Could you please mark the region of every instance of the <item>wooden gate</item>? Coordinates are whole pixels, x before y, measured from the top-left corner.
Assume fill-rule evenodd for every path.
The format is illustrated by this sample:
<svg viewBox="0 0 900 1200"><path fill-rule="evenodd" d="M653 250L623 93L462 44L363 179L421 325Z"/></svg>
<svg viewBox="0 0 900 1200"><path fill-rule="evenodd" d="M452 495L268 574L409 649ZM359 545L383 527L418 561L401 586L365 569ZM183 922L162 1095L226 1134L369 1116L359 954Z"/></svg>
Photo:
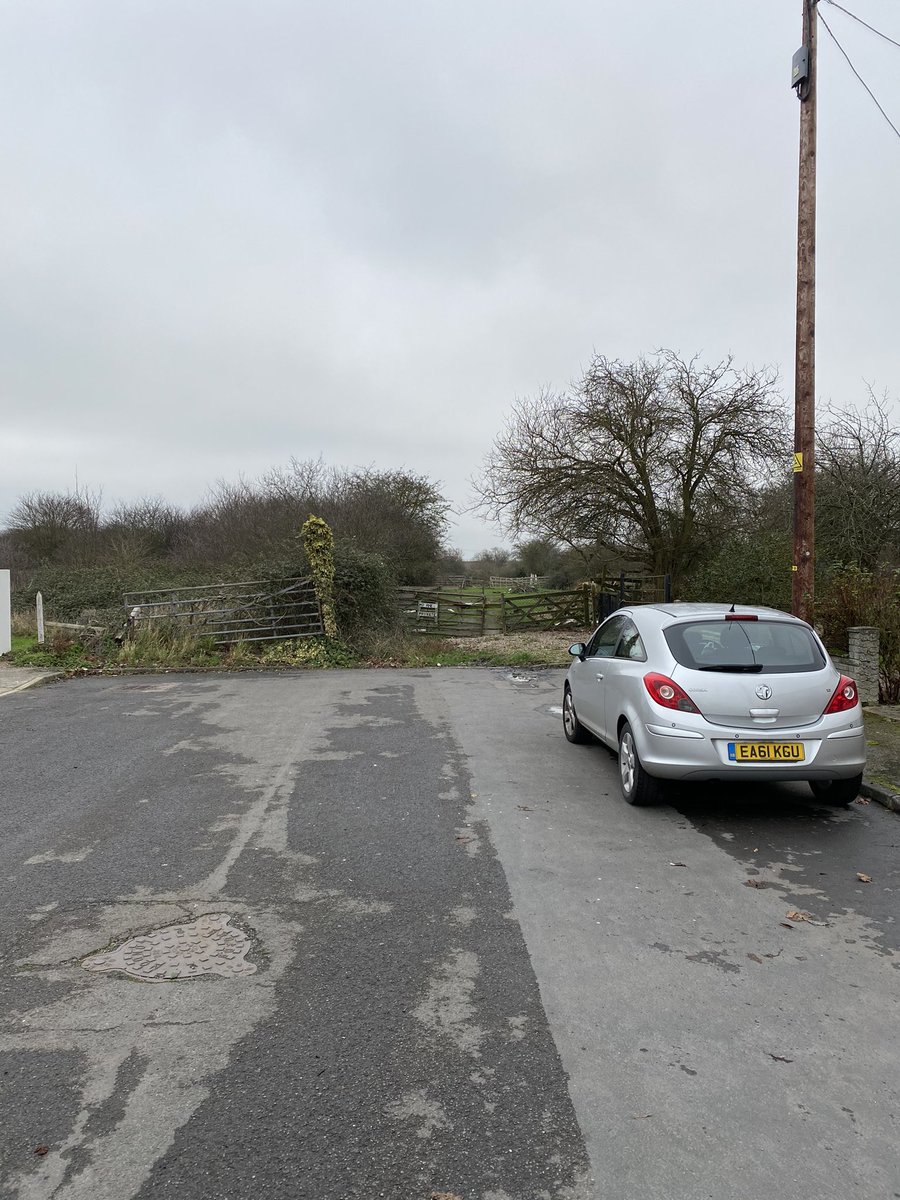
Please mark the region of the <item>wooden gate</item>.
<svg viewBox="0 0 900 1200"><path fill-rule="evenodd" d="M465 593L435 588L401 588L398 594L398 607L405 626L413 632L440 637L463 637L526 631L549 631L571 627L584 628L593 623L593 606L592 589L588 587L569 591L520 594Z"/></svg>

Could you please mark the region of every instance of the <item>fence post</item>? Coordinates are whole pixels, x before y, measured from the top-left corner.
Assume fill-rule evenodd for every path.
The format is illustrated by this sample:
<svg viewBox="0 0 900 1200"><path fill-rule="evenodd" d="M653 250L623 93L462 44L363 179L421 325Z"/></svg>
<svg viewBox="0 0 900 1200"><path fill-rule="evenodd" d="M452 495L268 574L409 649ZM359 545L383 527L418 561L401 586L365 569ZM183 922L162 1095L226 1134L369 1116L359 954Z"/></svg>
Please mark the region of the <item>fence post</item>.
<svg viewBox="0 0 900 1200"><path fill-rule="evenodd" d="M11 574L9 569L1 569L0 574L0 655L8 653L11 649Z"/></svg>
<svg viewBox="0 0 900 1200"><path fill-rule="evenodd" d="M849 657L857 684L861 704L877 704L879 700L879 628L863 626L848 628Z"/></svg>
<svg viewBox="0 0 900 1200"><path fill-rule="evenodd" d="M45 641L44 609L42 593L39 590L36 595L36 617L37 639L39 645L43 645Z"/></svg>
<svg viewBox="0 0 900 1200"><path fill-rule="evenodd" d="M505 606L506 604L505 594L501 593L500 598L500 623L501 633L505 635L507 631Z"/></svg>

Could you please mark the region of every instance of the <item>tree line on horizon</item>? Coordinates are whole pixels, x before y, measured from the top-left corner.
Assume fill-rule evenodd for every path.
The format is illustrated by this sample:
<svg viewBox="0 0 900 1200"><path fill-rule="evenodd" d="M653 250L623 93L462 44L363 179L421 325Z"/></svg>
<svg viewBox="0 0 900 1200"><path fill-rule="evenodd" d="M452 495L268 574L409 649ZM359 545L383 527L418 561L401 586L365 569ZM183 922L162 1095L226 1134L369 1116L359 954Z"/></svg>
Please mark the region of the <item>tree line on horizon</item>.
<svg viewBox="0 0 900 1200"><path fill-rule="evenodd" d="M671 577L678 598L741 599L786 606L790 597L791 418L772 369L736 368L731 358L712 364L664 351L627 363L597 355L573 387L516 402L475 479L476 511L497 523L512 540L511 548L496 545L467 562L447 544L450 506L437 483L411 470L351 470L297 458L255 480L219 481L199 504L185 509L158 497L104 507L100 493L36 491L20 497L0 534L0 556L20 580L45 568L113 569L120 578L156 571L163 587L180 572L293 574L299 560L298 528L313 513L331 525L337 545L378 560L396 583L429 586L449 576L540 575L556 586L609 577L622 568ZM817 436L817 561L822 572L850 563L869 573L900 559L900 434L890 420L888 401L869 390L863 407L825 408Z"/></svg>

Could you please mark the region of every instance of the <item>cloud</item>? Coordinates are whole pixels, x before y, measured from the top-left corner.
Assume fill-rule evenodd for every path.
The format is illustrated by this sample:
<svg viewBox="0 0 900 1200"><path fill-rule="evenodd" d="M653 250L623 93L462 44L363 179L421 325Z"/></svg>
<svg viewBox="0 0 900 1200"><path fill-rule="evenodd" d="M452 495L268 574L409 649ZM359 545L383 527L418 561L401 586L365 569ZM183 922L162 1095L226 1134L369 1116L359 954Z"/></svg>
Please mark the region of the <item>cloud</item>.
<svg viewBox="0 0 900 1200"><path fill-rule="evenodd" d="M3 12L0 100L9 115L0 165L0 243L5 265L0 301L1 515L24 489L68 486L74 474L113 497L163 492L182 503L197 498L215 477L255 473L294 454L344 465L406 466L441 479L457 506L514 397L568 384L596 351L625 358L662 345L781 366L786 392L791 386L797 110L787 79L800 19L779 0L600 6L580 0L338 2L189 0L179 4L17 0ZM835 54L822 43L819 390L823 397L860 397L863 376L899 388L891 305L898 266L893 211L900 171L887 129ZM852 49L900 116L900 87L877 48L856 39ZM469 553L497 541L497 532L467 517L456 532ZM873 0L871 19L898 32L894 8Z"/></svg>

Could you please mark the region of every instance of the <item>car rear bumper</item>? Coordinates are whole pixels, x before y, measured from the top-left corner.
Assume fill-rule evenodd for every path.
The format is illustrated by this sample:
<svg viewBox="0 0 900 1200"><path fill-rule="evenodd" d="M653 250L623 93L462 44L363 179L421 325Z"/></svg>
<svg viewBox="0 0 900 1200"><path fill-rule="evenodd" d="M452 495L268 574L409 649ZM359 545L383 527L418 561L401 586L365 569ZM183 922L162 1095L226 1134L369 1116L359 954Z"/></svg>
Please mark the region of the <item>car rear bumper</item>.
<svg viewBox="0 0 900 1200"><path fill-rule="evenodd" d="M865 735L862 726L835 730L820 726L812 730L772 732L765 736L742 735L740 740L753 742L802 743L804 750L803 762L734 762L729 760L727 746L735 740L722 730L703 732L696 730L663 730L660 726L644 725L636 736L638 755L647 773L660 778L692 780L745 780L760 778L773 782L795 780L827 780L853 777L863 772L866 759Z"/></svg>

